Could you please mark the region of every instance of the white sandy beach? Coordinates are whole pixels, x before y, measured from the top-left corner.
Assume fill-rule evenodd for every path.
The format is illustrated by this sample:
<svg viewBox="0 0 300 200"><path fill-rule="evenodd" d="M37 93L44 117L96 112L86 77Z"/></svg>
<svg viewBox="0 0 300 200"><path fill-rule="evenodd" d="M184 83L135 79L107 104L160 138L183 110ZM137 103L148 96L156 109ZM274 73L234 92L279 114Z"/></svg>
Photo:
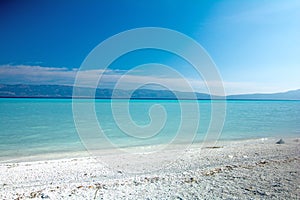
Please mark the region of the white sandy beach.
<svg viewBox="0 0 300 200"><path fill-rule="evenodd" d="M161 151L155 154L143 154L143 159L138 159L140 154L108 154L103 157L105 164L94 157L80 157L69 159L46 160L26 162L0 162L0 199L28 199L32 198L57 199L300 199L300 140L294 138L284 139L285 144L275 144L278 139L264 139L220 142L214 145L208 144L204 145L194 144L188 149L183 151L179 145L169 150Z"/></svg>

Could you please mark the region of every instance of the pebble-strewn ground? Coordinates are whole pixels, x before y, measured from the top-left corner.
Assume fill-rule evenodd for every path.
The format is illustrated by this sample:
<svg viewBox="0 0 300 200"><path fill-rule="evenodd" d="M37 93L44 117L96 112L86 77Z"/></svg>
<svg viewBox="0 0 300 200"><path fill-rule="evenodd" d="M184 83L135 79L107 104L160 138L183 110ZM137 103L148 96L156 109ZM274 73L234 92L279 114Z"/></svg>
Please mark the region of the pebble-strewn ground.
<svg viewBox="0 0 300 200"><path fill-rule="evenodd" d="M274 144L278 140L270 139L268 140L254 140L227 142L220 143L212 146L208 145L200 147L195 144L167 168L163 166L166 158L179 155L180 148L161 152L153 158L149 154L149 159L139 162L133 161L134 157L123 155L108 155L114 165L114 169L109 169L93 158L80 158L57 160L13 163L0 163L0 199L28 199L32 198L47 199L300 199L300 139L284 139L286 144ZM133 174L127 173L129 169L134 172L134 164L126 168L131 162L135 162L135 166L146 169L144 173ZM156 168L161 170L150 172L146 170Z"/></svg>

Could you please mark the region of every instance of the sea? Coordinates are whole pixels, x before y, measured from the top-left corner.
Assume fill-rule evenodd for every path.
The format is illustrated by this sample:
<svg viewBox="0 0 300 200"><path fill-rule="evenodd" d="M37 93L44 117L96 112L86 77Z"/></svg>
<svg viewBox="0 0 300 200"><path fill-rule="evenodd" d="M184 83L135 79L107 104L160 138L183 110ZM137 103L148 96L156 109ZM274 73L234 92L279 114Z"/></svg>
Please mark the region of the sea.
<svg viewBox="0 0 300 200"><path fill-rule="evenodd" d="M104 99L63 99L31 98L0 98L0 161L19 159L25 160L30 157L48 155L72 155L72 152L80 152L92 149L105 150L113 148L142 147L154 145L170 145L180 143L200 143L208 139L217 140L234 140L300 137L300 101L276 100L160 100L153 99L135 100L120 99L116 100ZM216 112L212 111L217 108Z"/></svg>

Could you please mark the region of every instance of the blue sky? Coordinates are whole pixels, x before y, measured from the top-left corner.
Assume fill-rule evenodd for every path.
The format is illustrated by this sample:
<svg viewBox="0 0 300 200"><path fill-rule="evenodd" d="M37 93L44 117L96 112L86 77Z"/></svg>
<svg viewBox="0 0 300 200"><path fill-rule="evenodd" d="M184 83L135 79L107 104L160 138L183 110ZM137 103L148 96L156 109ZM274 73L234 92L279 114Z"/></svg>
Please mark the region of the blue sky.
<svg viewBox="0 0 300 200"><path fill-rule="evenodd" d="M35 0L23 1L0 1L0 83L13 84L17 83L36 84L63 84L72 85L77 71L83 61L90 51L105 39L118 33L129 29L143 27L162 27L172 29L183 33L193 38L204 47L216 64L224 82L225 89L228 94L262 92L276 92L300 88L300 1L296 0L284 1L265 1L261 0L243 1L232 0L218 1L182 1L176 0L154 1L114 0L92 1L39 1ZM143 51L130 55L126 58L118 59L107 74L107 80L117 80L119 75L129 70L132 66L144 63L153 62L172 65L188 79L193 81L197 90L202 91L204 87L199 79L183 60L168 54L156 51ZM171 77L156 69L152 69L134 74L135 78L133 82L142 79L172 81Z"/></svg>

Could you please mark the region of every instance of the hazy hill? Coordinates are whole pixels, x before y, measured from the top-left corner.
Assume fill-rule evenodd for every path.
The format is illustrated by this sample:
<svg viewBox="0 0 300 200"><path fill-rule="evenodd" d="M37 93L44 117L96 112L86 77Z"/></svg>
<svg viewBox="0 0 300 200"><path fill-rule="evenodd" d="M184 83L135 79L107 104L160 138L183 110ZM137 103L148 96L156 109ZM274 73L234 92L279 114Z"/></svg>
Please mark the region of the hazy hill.
<svg viewBox="0 0 300 200"><path fill-rule="evenodd" d="M22 97L31 97L38 98L36 97L47 98L72 98L73 86L55 85L23 85L25 84L12 85L0 84L0 97L15 97L13 98ZM95 98L112 98L112 93L114 98L124 98L147 99L176 99L175 93L171 91L165 90L159 90L141 89L134 91L131 95L131 92L126 90L99 89L97 88ZM238 99L244 100L246 99L253 100L257 99L264 100L300 100L300 89L286 92L269 94L252 94L230 95L226 97L231 100ZM180 99L192 99L196 96L197 99L212 99L210 98L217 99L220 97L202 93L196 93L195 96L191 93L185 92L176 92L176 93ZM86 97L93 93L93 89L89 88L80 88L83 92L80 98Z"/></svg>
<svg viewBox="0 0 300 200"><path fill-rule="evenodd" d="M247 94L235 95L231 95L227 96L227 99L244 99L253 100L257 99L264 100L300 100L300 89L296 90L293 90L285 92L268 94Z"/></svg>
<svg viewBox="0 0 300 200"><path fill-rule="evenodd" d="M10 85L0 84L0 97L14 97L12 98L22 97L31 98L29 97L39 98L37 97L44 98L72 98L73 86L53 85L26 85L22 84L14 85ZM133 92L125 90L100 89L99 89L96 89L95 98L112 98L112 94L114 98L133 98L137 99L141 98L146 99L176 99L175 95L172 91L164 90L160 90L140 89ZM89 97L93 94L94 90L90 88L79 88L82 92L79 98ZM180 99L191 99L195 97L192 93L184 92L176 92ZM195 93L197 99L210 99L210 95L201 93Z"/></svg>

